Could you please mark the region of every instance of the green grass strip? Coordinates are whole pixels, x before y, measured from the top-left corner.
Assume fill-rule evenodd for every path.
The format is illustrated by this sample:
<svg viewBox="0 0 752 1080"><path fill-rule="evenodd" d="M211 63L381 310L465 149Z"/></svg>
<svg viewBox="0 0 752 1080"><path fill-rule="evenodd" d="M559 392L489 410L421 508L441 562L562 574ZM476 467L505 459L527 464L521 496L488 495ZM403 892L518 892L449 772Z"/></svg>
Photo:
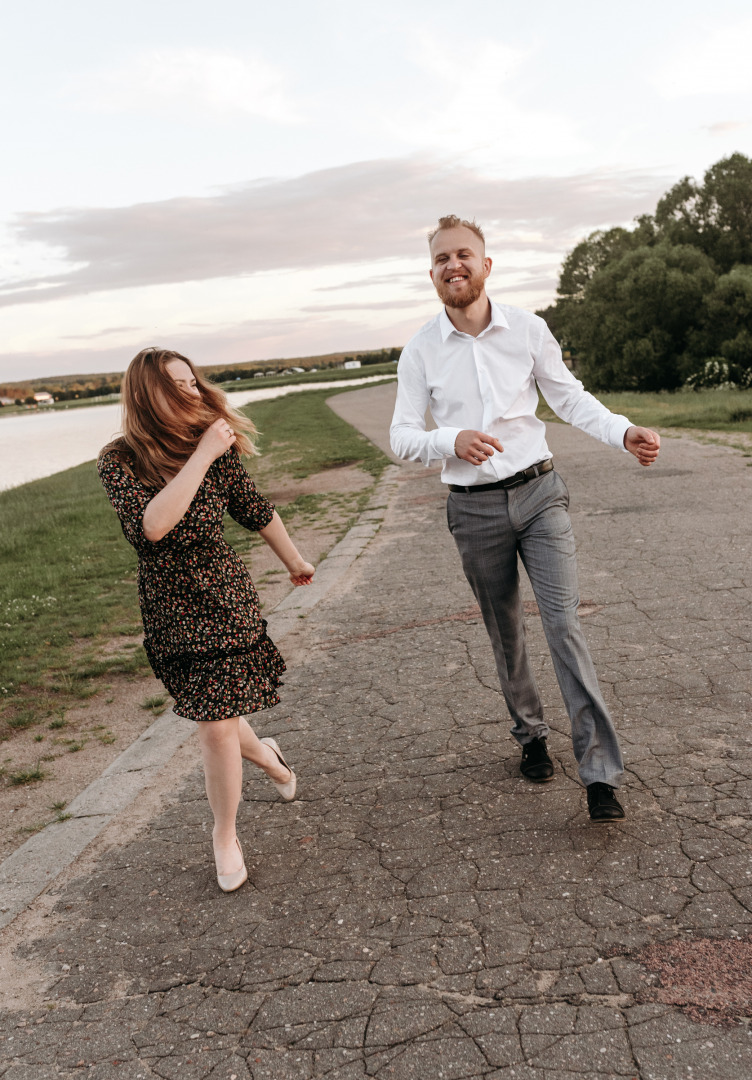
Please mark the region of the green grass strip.
<svg viewBox="0 0 752 1080"><path fill-rule="evenodd" d="M94 461L5 492L0 492L0 647L0 735L26 727L52 716L62 717L65 705L96 692L96 680L109 674L146 670L145 653L124 639L141 631L135 580L137 554L124 539L118 520L99 483ZM324 402L334 391L330 388L254 404L247 409L260 430L263 459L245 462L252 475L258 466L264 477L290 475L298 478L354 461L375 478L389 462L377 448L332 412ZM97 644L123 635L125 646L110 657L94 656ZM249 535L228 518L228 539L233 542ZM306 512L315 496L301 496L289 510Z"/></svg>
<svg viewBox="0 0 752 1080"><path fill-rule="evenodd" d="M752 390L703 390L657 393L622 392L618 393L598 393L597 398L613 412L625 415L636 425L657 428L687 428L711 431L736 432L752 432ZM544 421L557 419L542 399L538 414Z"/></svg>
<svg viewBox="0 0 752 1080"><path fill-rule="evenodd" d="M316 383L326 383L334 381L360 379L380 376L386 379L390 377L396 378L397 368L396 362L383 364L365 365L358 369L346 369L332 368L311 372L297 373L286 376L261 376L229 381L221 384L221 388L227 392L252 389L262 389L290 385Z"/></svg>
<svg viewBox="0 0 752 1080"><path fill-rule="evenodd" d="M367 439L334 413L326 404L326 399L339 393L346 392L347 388L329 388L288 395L268 401L249 404L242 411L251 417L261 433L259 444L262 454L271 458L276 473L286 473L297 479L331 468L357 462L361 468L377 477L389 462L385 455ZM252 473L254 462L250 461L247 466Z"/></svg>

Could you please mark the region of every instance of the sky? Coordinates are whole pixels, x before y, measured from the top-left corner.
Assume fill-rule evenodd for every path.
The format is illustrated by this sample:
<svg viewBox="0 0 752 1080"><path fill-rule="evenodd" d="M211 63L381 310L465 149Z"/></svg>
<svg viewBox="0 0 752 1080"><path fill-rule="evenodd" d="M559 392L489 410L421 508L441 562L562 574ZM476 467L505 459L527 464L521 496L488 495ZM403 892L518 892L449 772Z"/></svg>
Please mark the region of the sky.
<svg viewBox="0 0 752 1080"><path fill-rule="evenodd" d="M138 350L153 343L177 349L203 365L401 346L439 307L429 279L426 233L442 213L478 219L494 264L488 290L494 299L534 310L553 301L562 258L593 229L628 224L683 175L697 177L728 153L752 154L752 16L743 0L629 3L480 0L469 6L441 0L259 3L255 0L111 0L26 0L5 10L0 48L0 139L5 151L0 193L0 380L122 370Z"/></svg>

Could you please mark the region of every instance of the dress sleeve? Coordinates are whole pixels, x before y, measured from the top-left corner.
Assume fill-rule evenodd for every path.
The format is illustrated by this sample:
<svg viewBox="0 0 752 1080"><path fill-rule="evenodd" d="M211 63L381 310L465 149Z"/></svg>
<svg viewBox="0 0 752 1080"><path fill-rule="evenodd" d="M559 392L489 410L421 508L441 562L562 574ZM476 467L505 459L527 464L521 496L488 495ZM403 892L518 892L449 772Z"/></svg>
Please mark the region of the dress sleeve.
<svg viewBox="0 0 752 1080"><path fill-rule="evenodd" d="M145 487L131 472L114 451L99 457L97 464L98 473L107 495L120 520L125 537L137 550L153 546L143 534L142 521L145 509L155 493Z"/></svg>
<svg viewBox="0 0 752 1080"><path fill-rule="evenodd" d="M249 531L258 531L264 528L271 522L274 512L274 505L258 492L253 481L245 469L237 453L230 449L221 460L226 479L228 498L228 511L231 517Z"/></svg>

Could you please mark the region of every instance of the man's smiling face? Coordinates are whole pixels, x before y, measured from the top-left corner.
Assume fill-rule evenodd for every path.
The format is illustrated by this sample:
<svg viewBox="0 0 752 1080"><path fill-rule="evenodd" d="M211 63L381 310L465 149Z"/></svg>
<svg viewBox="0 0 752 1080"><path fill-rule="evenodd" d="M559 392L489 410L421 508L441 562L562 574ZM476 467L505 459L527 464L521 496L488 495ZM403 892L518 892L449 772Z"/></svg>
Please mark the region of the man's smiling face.
<svg viewBox="0 0 752 1080"><path fill-rule="evenodd" d="M483 241L471 230L463 225L440 230L433 239L430 246L432 263L430 275L439 297L448 308L466 308L476 301L484 292L485 281L491 270L491 260L486 257Z"/></svg>

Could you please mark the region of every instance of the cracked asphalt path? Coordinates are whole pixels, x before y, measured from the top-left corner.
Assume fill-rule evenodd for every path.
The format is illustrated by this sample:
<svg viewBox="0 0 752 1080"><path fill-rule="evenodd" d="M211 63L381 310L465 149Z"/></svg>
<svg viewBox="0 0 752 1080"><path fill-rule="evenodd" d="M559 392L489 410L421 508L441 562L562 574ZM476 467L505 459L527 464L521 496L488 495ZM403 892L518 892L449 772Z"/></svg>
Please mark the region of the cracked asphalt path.
<svg viewBox="0 0 752 1080"><path fill-rule="evenodd" d="M5 1080L147 1080L313 1080L483 1078L490 1080L741 1080L752 1075L751 1003L742 996L726 1014L714 1009L712 958L704 986L671 987L671 965L653 975L640 956L667 943L692 950L694 941L747 939L752 921L752 860L750 856L752 599L752 471L739 453L678 439L665 440L660 466L648 470L562 425L549 425L551 448L571 491L585 628L623 743L628 772L625 822L592 826L576 774L565 714L530 593L529 642L551 722L557 781L538 787L521 778L488 642L445 524L444 494L436 471L408 466L397 471L384 525L349 574L287 639L293 663L279 707L261 718L259 733L276 735L299 775L299 801L283 805L268 782L249 772L238 822L251 880L236 895L219 894L211 869L210 813L194 769L139 831L72 874L25 933L8 977L33 988L0 1015L0 1076Z"/></svg>

